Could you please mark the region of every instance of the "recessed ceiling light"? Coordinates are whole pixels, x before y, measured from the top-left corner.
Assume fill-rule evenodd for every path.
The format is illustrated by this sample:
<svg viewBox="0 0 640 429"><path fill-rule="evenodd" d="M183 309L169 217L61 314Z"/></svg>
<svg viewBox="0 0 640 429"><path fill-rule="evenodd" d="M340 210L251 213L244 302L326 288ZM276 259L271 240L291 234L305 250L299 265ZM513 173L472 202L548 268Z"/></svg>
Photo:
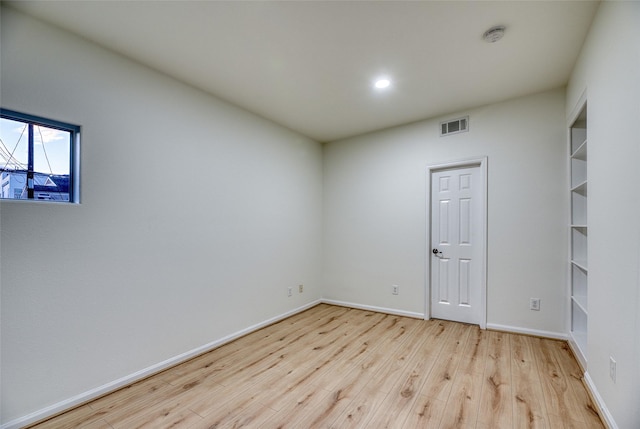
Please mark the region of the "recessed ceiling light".
<svg viewBox="0 0 640 429"><path fill-rule="evenodd" d="M505 26L494 26L489 29L483 34L483 38L486 42L490 43L494 43L501 39L504 35L505 31Z"/></svg>
<svg viewBox="0 0 640 429"><path fill-rule="evenodd" d="M374 86L379 89L383 89L389 87L391 83L389 79L384 78L380 78L382 79L378 79L375 83Z"/></svg>

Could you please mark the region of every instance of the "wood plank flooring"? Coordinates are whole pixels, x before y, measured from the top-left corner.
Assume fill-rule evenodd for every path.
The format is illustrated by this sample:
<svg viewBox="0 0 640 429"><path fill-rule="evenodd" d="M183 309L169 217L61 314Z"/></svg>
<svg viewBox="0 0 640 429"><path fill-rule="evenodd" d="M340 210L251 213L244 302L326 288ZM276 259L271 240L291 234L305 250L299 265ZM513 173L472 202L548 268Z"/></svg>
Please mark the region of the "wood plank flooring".
<svg viewBox="0 0 640 429"><path fill-rule="evenodd" d="M565 342L499 332L481 330L476 326L438 320L427 321L327 305L323 304L246 336L175 367L37 425L37 429L58 428L111 429L156 428L444 428L466 429L539 428L604 428L582 383L580 369Z"/></svg>

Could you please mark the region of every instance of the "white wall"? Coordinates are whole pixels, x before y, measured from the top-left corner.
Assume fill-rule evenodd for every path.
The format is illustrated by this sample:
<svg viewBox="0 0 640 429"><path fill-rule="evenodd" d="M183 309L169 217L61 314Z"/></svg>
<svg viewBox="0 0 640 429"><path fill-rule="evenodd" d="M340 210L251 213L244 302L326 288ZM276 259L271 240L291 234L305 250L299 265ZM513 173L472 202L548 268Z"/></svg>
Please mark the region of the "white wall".
<svg viewBox="0 0 640 429"><path fill-rule="evenodd" d="M567 197L566 132L564 118L564 91L560 89L489 106L328 144L324 148L325 298L418 313L424 313L426 282L428 277L426 233L426 166L488 155L488 324L565 334L565 320L567 240ZM469 114L470 132L439 138L439 121ZM541 311L535 312L528 309L530 297L541 298ZM400 295L391 294L391 284L400 285Z"/></svg>
<svg viewBox="0 0 640 429"><path fill-rule="evenodd" d="M640 2L602 2L575 68L567 90L567 115L574 108L582 92L586 90L588 105L588 177L589 185L588 208L589 237L588 250L589 261L588 332L588 373L619 428L640 428L640 199L637 194L640 181L640 135L638 129L640 115ZM609 377L609 356L613 356L617 362L617 380L615 384Z"/></svg>
<svg viewBox="0 0 640 429"><path fill-rule="evenodd" d="M2 423L27 415L309 303L320 298L322 171L321 145L71 35L3 7L1 35L2 107L82 125L81 205L3 202L1 208ZM287 298L286 287L304 283L306 292Z"/></svg>

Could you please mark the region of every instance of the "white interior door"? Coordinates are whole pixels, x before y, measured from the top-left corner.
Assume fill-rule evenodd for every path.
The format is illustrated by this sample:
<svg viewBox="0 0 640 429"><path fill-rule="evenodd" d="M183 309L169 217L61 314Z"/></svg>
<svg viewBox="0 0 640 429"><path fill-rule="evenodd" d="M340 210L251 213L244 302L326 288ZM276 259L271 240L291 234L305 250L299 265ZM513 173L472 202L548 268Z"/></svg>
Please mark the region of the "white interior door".
<svg viewBox="0 0 640 429"><path fill-rule="evenodd" d="M463 167L431 171L431 254L431 317L475 324L484 325L483 317L484 291L485 283L482 279L484 272L484 187L480 166Z"/></svg>

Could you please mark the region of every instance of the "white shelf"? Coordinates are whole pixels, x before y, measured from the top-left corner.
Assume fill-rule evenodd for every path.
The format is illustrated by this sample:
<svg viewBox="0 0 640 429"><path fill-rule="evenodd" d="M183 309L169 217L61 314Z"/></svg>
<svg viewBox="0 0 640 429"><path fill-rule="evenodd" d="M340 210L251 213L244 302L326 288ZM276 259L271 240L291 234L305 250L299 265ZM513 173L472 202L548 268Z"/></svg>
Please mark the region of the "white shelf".
<svg viewBox="0 0 640 429"><path fill-rule="evenodd" d="M588 163L587 128L587 109L586 104L570 128L569 156L570 180L570 237L570 309L570 342L571 346L582 365L586 368L588 329L588 226L587 214L588 198Z"/></svg>
<svg viewBox="0 0 640 429"><path fill-rule="evenodd" d="M571 158L580 160L585 161L587 160L587 144L586 137L585 139L573 153L572 152Z"/></svg>
<svg viewBox="0 0 640 429"><path fill-rule="evenodd" d="M584 180L579 182L576 185L571 188L571 192L586 196L587 196L587 182L588 181Z"/></svg>
<svg viewBox="0 0 640 429"><path fill-rule="evenodd" d="M585 310L588 308L587 305L588 277L588 272L587 268L581 265L571 261L571 296L579 297L578 300L582 303Z"/></svg>
<svg viewBox="0 0 640 429"><path fill-rule="evenodd" d="M583 312L585 316L588 315L587 306L587 297L585 296L574 295L571 298L574 304Z"/></svg>
<svg viewBox="0 0 640 429"><path fill-rule="evenodd" d="M572 158L571 161L571 186L575 187L587 182L587 161L582 159Z"/></svg>
<svg viewBox="0 0 640 429"><path fill-rule="evenodd" d="M587 241L587 229L583 228L571 228L571 261L577 265L581 267L586 269L588 266Z"/></svg>
<svg viewBox="0 0 640 429"><path fill-rule="evenodd" d="M571 262L574 265L578 267L583 270L583 271L588 272L588 267L587 260L572 259Z"/></svg>
<svg viewBox="0 0 640 429"><path fill-rule="evenodd" d="M583 146L586 144L587 138L586 117L585 120L577 121L571 129L571 154L577 153L581 146Z"/></svg>
<svg viewBox="0 0 640 429"><path fill-rule="evenodd" d="M571 192L570 200L571 204L571 221L572 225L587 225L587 196L583 194L576 192Z"/></svg>
<svg viewBox="0 0 640 429"><path fill-rule="evenodd" d="M587 327L587 313L572 297L572 327L571 331L574 336L584 335L586 339Z"/></svg>

